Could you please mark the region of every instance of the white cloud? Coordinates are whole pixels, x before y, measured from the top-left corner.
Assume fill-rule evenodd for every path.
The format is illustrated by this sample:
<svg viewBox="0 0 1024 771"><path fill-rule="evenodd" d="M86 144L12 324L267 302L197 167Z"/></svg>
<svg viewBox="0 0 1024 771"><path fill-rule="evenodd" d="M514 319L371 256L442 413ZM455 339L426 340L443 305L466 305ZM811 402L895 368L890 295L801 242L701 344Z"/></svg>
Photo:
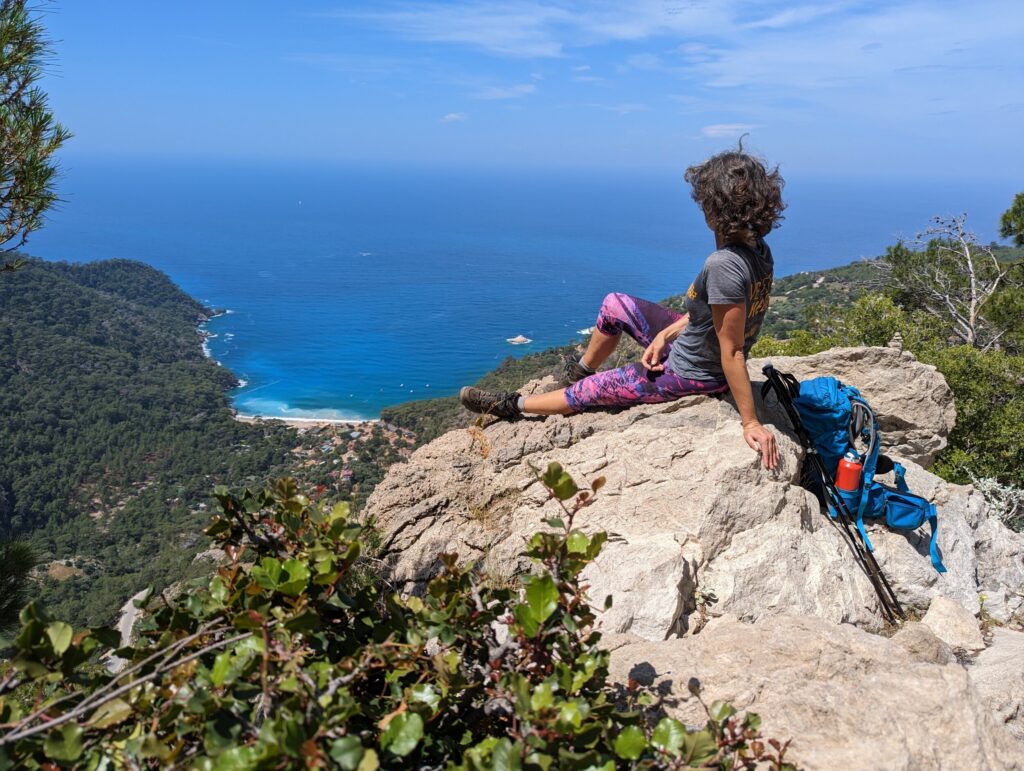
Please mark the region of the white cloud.
<svg viewBox="0 0 1024 771"><path fill-rule="evenodd" d="M536 92L536 86L532 83L526 83L507 86L489 86L480 90L474 95L476 99L489 100L502 100L522 98Z"/></svg>
<svg viewBox="0 0 1024 771"><path fill-rule="evenodd" d="M465 121L469 116L463 112L454 112L444 115L440 120L441 123L449 123Z"/></svg>
<svg viewBox="0 0 1024 771"><path fill-rule="evenodd" d="M729 124L715 124L706 126L701 129L701 136L708 138L728 138L737 137L744 133L748 132L756 126L752 124L734 123Z"/></svg>
<svg viewBox="0 0 1024 771"><path fill-rule="evenodd" d="M591 66L587 64L582 64L584 65L579 65L571 67L571 71L578 73L587 72L591 70Z"/></svg>
<svg viewBox="0 0 1024 771"><path fill-rule="evenodd" d="M364 12L345 9L326 14L338 18L368 21L408 39L466 45L504 56L547 58L564 56L565 46L595 45L613 41L639 41L655 35L703 33L725 28L735 21L729 7L740 0L710 3L691 3L672 0L641 0L620 4L610 2L588 3L572 0L543 3L533 0L459 0L452 2L406 0L377 11Z"/></svg>
<svg viewBox="0 0 1024 771"><path fill-rule="evenodd" d="M562 44L551 34L550 25L565 23L572 15L562 8L533 2L474 2L406 2L396 4L385 10L369 12L340 10L329 15L347 19L360 19L373 22L403 37L421 41L457 43L484 49L500 55L537 58L562 56Z"/></svg>
<svg viewBox="0 0 1024 771"><path fill-rule="evenodd" d="M807 23L817 19L843 10L849 7L850 3L837 3L833 4L806 5L789 8L749 24L747 26L754 29L759 28L780 29Z"/></svg>
<svg viewBox="0 0 1024 771"><path fill-rule="evenodd" d="M544 75L540 72L533 72L529 75L531 79L538 82L544 80Z"/></svg>

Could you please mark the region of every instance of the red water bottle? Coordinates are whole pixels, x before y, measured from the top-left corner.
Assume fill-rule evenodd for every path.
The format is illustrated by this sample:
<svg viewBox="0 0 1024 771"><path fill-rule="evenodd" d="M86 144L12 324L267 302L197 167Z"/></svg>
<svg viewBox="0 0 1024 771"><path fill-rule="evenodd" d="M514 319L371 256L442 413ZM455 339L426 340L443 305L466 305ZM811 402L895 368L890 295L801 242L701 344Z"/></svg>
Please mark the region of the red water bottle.
<svg viewBox="0 0 1024 771"><path fill-rule="evenodd" d="M853 492L859 490L863 466L858 455L850 450L840 461L835 476L835 483L837 488L849 492Z"/></svg>

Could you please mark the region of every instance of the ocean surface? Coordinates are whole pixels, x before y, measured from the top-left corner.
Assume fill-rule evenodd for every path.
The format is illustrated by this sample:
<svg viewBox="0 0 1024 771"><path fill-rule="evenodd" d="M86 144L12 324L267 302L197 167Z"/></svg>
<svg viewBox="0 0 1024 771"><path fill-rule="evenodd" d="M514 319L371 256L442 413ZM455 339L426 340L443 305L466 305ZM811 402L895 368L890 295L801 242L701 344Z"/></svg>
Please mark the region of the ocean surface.
<svg viewBox="0 0 1024 771"><path fill-rule="evenodd" d="M505 359L570 341L591 325L603 295L613 290L656 299L684 291L714 242L678 170L631 172L508 170L474 171L180 161L70 159L59 187L64 202L28 243L27 252L48 259L87 261L117 257L141 260L163 270L194 297L229 312L209 322L208 352L245 382L230 395L240 413L282 417L373 418L385 405L454 393ZM828 267L879 254L900 236L911 237L935 215L965 212L984 242L996 236L998 218L1016 192L1009 183L787 177L785 223L769 237L779 275ZM520 346L505 341L519 334L533 341Z"/></svg>

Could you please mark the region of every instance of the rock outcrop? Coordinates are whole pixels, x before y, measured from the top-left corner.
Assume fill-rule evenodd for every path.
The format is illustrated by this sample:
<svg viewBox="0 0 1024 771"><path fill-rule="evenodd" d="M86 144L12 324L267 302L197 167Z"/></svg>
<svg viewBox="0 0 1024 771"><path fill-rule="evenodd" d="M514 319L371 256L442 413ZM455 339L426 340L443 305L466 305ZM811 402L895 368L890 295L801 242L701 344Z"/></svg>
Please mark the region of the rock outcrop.
<svg viewBox="0 0 1024 771"><path fill-rule="evenodd" d="M743 440L735 408L729 400L698 396L660 405L642 405L625 410L494 423L481 430L452 431L416 451L408 463L395 466L371 496L367 509L384 536L384 555L398 581L414 585L435 572L441 551L482 560L491 572L510 573L528 567L519 555L525 539L557 511L532 471L556 459L580 482L604 475L608 484L579 517L584 529L608 531L612 538L587 576L596 600L612 593L615 605L602 619L603 628L655 640L693 630L705 617L730 613L747 622L778 613L802 613L878 631L883 625L872 586L858 569L837 527L821 514L815 497L798 485L803 453L772 396L758 410L777 433L783 462L774 473L765 470ZM986 515L983 497L970 487L949 484L921 468L944 444L954 422L953 400L942 376L907 353L887 348L839 349L804 358L774 360L777 368L803 377L831 373L858 387L877 410L889 452L906 464L911 489L937 502L940 514L939 544L949 572L938 575L927 558L928 528L909 535L874 527L872 535L879 561L907 608L924 613L935 596L948 597L976 615L981 593L993 598L1004 621L1021 611L1024 600L1024 539ZM761 362L751 361L752 380L759 383Z"/></svg>
<svg viewBox="0 0 1024 771"><path fill-rule="evenodd" d="M702 707L686 688L690 677L701 680L705 703L718 698L762 716L765 735L794 740L786 757L806 769L948 769L952 771L979 769L1018 769L1024 767L1024 748L1009 735L961 665L923 663L894 642L846 625L834 625L819 619L778 615L751 625L719 618L696 636L667 641L611 640L611 676L620 683L632 678L669 696L668 713L692 726L707 719Z"/></svg>
<svg viewBox="0 0 1024 771"><path fill-rule="evenodd" d="M997 628L992 631L992 643L969 665L968 670L979 694L998 719L1003 721L1014 736L1024 744L1024 633L1003 628Z"/></svg>
<svg viewBox="0 0 1024 771"><path fill-rule="evenodd" d="M607 484L576 519L582 529L609 532L609 542L585 575L596 606L610 593L615 603L597 621L603 632L641 641L616 653L616 661L658 657L657 672L670 667L683 685L691 674L702 678L713 692L771 717L774 731L802 737L801 762L810 768L867 767L1005 768L1015 745L1000 722L1018 720L1020 701L991 689L980 697L960 661L977 651L977 637L966 647L924 624L908 625L892 641L876 635L885 628L871 584L859 569L837 526L821 513L816 497L799 485L803 453L774 397L760 402L761 361L749 362L759 413L778 438L782 462L770 473L743 440L737 413L729 398L691 397L670 403L562 417L532 418L453 431L418 449L406 463L392 466L365 508L383 536L383 556L399 586L416 592L437 569L442 551L481 561L491 574L508 575L530 568L521 555L525 540L560 511L537 479L536 471L557 460L581 484L603 475ZM960 632L976 623L982 604L988 617L1004 624L1024 617L1024 539L987 514L984 498L971 487L949 484L924 469L945 445L956 418L952 395L940 373L896 348L835 349L807 358L774 358L774 366L802 378L829 374L858 387L879 414L885 451L907 467L910 488L938 504L939 544L948 573L937 574L928 558L929 530L906 534L871 527L877 558L906 609L923 616L938 597L933 622L946 602L959 610ZM853 761L866 736L878 744L878 762ZM683 672L714 653L715 666ZM548 386L540 381L526 385L524 392Z"/></svg>

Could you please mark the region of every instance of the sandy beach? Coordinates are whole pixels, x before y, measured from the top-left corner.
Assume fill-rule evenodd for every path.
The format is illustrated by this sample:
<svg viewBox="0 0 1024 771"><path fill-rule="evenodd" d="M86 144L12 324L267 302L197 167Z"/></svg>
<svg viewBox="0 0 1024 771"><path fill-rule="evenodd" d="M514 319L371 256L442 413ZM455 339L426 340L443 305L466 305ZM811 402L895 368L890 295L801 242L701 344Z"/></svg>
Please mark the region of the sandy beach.
<svg viewBox="0 0 1024 771"><path fill-rule="evenodd" d="M330 426L343 428L348 427L355 429L366 426L366 424L378 423L380 419L328 419L306 418L288 418L235 414L234 418L240 422L247 423L279 422L294 428L318 428Z"/></svg>

